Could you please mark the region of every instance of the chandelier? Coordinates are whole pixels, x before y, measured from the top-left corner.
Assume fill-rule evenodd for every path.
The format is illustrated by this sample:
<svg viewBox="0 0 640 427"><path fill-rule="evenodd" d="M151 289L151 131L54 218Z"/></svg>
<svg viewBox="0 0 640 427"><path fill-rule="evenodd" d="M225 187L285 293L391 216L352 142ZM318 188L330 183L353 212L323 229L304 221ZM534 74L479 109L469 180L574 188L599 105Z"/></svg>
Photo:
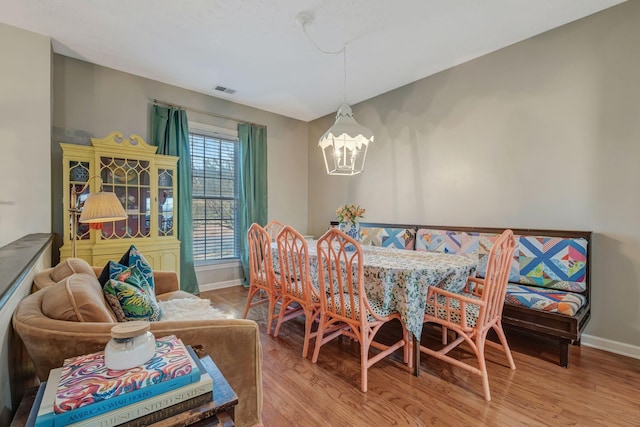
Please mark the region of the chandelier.
<svg viewBox="0 0 640 427"><path fill-rule="evenodd" d="M307 37L323 54L343 54L343 69L344 73L343 90L343 102L337 111L335 123L325 132L319 140L319 146L322 150L326 168L327 174L352 176L362 172L364 168L368 146L374 139L372 131L356 122L351 108L346 102L346 82L347 78L346 55L346 43L340 51L330 52L321 49L311 38L305 29L312 16L305 13L301 13L296 18Z"/></svg>

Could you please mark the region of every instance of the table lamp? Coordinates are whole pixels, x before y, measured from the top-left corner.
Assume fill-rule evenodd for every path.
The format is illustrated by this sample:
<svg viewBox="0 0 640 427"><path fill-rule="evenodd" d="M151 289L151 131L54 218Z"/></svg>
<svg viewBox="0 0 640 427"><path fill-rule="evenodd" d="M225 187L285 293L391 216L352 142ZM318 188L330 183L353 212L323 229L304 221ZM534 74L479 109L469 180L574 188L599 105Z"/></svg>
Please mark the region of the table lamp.
<svg viewBox="0 0 640 427"><path fill-rule="evenodd" d="M102 192L102 181L100 187L100 191L95 193L91 193L87 196L82 209L77 209L77 197L85 191L92 179L100 177L98 176L92 176L78 192L74 186L71 191L71 206L69 210L72 216L72 257L76 257L77 225L78 221L82 223L94 224L112 221L122 220L127 218L127 214L114 192ZM81 214L78 220L78 213Z"/></svg>

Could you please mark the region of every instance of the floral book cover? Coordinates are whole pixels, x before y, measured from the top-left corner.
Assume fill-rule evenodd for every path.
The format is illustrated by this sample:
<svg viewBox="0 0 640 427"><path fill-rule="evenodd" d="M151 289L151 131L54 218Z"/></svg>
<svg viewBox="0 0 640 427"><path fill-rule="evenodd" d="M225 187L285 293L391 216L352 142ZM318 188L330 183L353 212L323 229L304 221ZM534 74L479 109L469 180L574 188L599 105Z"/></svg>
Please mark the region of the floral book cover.
<svg viewBox="0 0 640 427"><path fill-rule="evenodd" d="M76 357L65 360L62 368L61 377L56 393L53 411L58 414L112 398L133 391L160 384L166 381L186 375L197 374L198 379L201 374L191 371L198 370L193 363L184 344L176 337L172 335L156 339L156 353L149 361L144 364L131 369L123 370L111 370L106 367L104 361L104 351Z"/></svg>

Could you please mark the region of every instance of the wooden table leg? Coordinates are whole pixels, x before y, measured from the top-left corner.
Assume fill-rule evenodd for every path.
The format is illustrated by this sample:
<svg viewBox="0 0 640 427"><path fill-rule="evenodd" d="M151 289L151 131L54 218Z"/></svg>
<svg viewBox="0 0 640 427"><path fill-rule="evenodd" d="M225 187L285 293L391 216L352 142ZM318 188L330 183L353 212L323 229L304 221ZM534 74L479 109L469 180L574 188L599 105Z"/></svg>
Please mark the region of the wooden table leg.
<svg viewBox="0 0 640 427"><path fill-rule="evenodd" d="M414 334L410 333L411 336L413 341L413 352L414 376L418 377L419 376L420 368L420 341Z"/></svg>

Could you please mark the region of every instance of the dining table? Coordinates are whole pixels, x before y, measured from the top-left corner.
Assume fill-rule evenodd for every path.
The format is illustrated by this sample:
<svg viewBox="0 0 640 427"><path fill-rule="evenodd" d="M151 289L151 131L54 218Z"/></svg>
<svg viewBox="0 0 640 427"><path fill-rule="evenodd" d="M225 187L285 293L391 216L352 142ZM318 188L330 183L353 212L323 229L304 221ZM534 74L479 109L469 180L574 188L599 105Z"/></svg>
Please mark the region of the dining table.
<svg viewBox="0 0 640 427"><path fill-rule="evenodd" d="M468 277L475 275L477 264L475 259L464 255L435 252L410 250L368 245L362 245L363 258L364 284L368 299L378 301L385 309L398 312L408 332L417 338L421 337L424 316L426 308L426 298L429 286L437 286L454 292L462 289L465 285ZM311 279L317 289L318 268L316 240L307 240ZM275 242L272 247L274 269L279 272L279 255Z"/></svg>

